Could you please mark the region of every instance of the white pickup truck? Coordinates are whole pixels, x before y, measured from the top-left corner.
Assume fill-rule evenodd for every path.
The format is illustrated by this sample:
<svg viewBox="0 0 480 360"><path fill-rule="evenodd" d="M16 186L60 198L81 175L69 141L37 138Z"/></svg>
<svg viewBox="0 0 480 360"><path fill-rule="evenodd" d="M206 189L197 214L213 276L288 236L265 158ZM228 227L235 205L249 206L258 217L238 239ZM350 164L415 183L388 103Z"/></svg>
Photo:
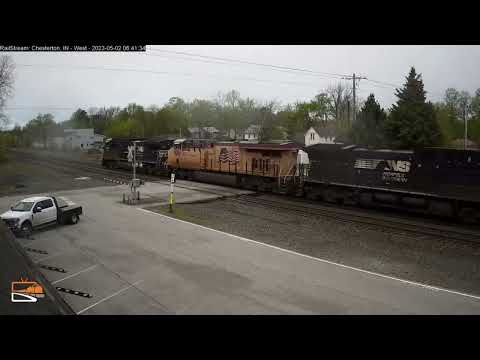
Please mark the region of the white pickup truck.
<svg viewBox="0 0 480 360"><path fill-rule="evenodd" d="M68 204L62 199L51 196L44 196L40 197L34 197L23 199L15 205L10 208L10 210L0 215L0 218L16 233L22 233L26 235L30 235L33 229L42 226L55 223L63 224L67 223L76 224L79 220L79 216L83 211L81 206L73 204Z"/></svg>

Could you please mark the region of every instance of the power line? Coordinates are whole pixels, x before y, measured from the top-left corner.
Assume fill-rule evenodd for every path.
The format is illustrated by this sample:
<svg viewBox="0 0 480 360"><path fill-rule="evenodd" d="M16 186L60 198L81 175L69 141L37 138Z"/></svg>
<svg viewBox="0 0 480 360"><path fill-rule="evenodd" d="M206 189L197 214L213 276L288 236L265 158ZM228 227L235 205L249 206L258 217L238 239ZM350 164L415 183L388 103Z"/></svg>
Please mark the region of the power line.
<svg viewBox="0 0 480 360"><path fill-rule="evenodd" d="M233 65L240 66L244 64L233 63L216 61L200 59L193 58L177 57L173 57L168 55L158 54L151 54L145 53L146 56L158 57L168 59L199 62L206 63L225 65ZM271 69L271 70L275 71L289 74L300 75L313 76L325 79L341 79L338 77L334 77L325 75L306 73L300 73L289 70Z"/></svg>
<svg viewBox="0 0 480 360"><path fill-rule="evenodd" d="M238 63L278 69L309 73L312 74L333 76L339 78L347 75L344 74L332 73L315 71L307 69L277 65L261 63L256 62L237 59L227 58L222 57L210 56L199 54L187 52L159 49L150 48L149 50L159 52L170 53L183 55L203 58Z"/></svg>
<svg viewBox="0 0 480 360"><path fill-rule="evenodd" d="M92 106L87 106L67 107L47 106L14 106L12 107L6 107L3 109L12 111L13 110L15 111L24 110L28 111L37 109L40 110L55 110L59 111L68 110L75 110L79 108L83 108L94 107Z"/></svg>
<svg viewBox="0 0 480 360"><path fill-rule="evenodd" d="M124 72L132 72L147 73L159 75L190 76L202 76L220 79L246 80L250 81L268 83L281 83L290 85L315 87L318 88L318 84L305 82L285 81L274 80L268 79L261 79L250 77L227 77L210 74L179 73L160 71L145 69L121 68L102 67L94 66L86 66L55 64L57 65L43 64L16 64L16 66L33 67L58 68L68 68L82 70L102 70Z"/></svg>
<svg viewBox="0 0 480 360"><path fill-rule="evenodd" d="M227 79L244 80L265 83L279 83L297 86L305 86L318 88L318 85L313 83L293 81L283 81L267 79L261 79L250 77L225 77L212 74L175 73L171 72L148 69L128 68L123 68L79 65L49 64L17 64L17 66L32 67L59 68L66 68L82 70L98 70L124 72L129 72L146 73L158 75L189 76L202 76L220 79ZM339 75L345 80L345 75L324 72L320 72L307 69L268 64L210 56L203 55L185 52L173 51L158 49L149 49L154 51L199 57L208 59L208 60L187 58L180 58L180 60L189 61L198 61L208 63L213 63L227 65L232 65L245 64L266 67L277 71L299 75L299 72L306 75L328 78L332 78L340 80ZM401 86L396 84L365 78L366 81L369 81L371 86L384 89L395 88L401 88ZM166 55L150 54L145 55L167 58L170 58ZM432 92L429 93L439 96L443 96L443 94ZM209 60L214 58L215 61Z"/></svg>
<svg viewBox="0 0 480 360"><path fill-rule="evenodd" d="M391 87L398 88L402 87L402 86L395 84L381 81L375 80L369 78L365 78L365 80L371 82L382 85L386 85Z"/></svg>
<svg viewBox="0 0 480 360"><path fill-rule="evenodd" d="M343 79L349 75L335 73L321 72L308 69L269 64L255 62L243 60L206 55L182 51L177 51L160 49L150 48L148 49L151 51L181 55L202 58L198 59L190 58L180 58L181 60L190 61L197 61L209 63L208 62L226 65L229 63L252 65L270 68L274 70L293 74L304 73L304 75L316 76L326 78ZM395 88L400 88L403 86L397 84L371 79L367 77L362 78L372 83L371 85L383 89ZM439 96L443 96L443 94L433 92L429 93ZM145 53L149 56L157 56L161 57L161 55L151 54ZM216 61L206 61L200 59L211 59ZM167 58L165 55L163 57Z"/></svg>
<svg viewBox="0 0 480 360"><path fill-rule="evenodd" d="M364 80L369 81L375 83L370 85L381 87L382 86L374 85L375 84L386 85L390 87L392 87L396 89L399 89L403 87L403 85L401 85L385 82L367 78ZM433 95L443 97L444 95L444 94L437 92L426 91L428 92L426 93ZM383 88L388 88L384 86Z"/></svg>

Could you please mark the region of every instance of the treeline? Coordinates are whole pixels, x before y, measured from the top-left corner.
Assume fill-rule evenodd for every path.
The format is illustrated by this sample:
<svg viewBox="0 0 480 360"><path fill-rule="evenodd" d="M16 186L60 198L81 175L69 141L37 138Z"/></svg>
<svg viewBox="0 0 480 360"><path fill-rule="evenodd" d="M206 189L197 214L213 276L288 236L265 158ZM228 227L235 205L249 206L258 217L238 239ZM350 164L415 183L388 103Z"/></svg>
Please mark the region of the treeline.
<svg viewBox="0 0 480 360"><path fill-rule="evenodd" d="M434 104L426 101L426 94L421 76L412 67L403 87L396 90L397 101L388 112L380 107L373 94L370 95L358 114L357 120L348 133L347 139L353 143L374 147L402 148L406 149L429 146L462 146L464 142L451 143L455 140L464 139L465 121L468 126L468 139L480 145L480 87L473 96L466 92L450 88L446 90L443 101Z"/></svg>
<svg viewBox="0 0 480 360"><path fill-rule="evenodd" d="M480 88L474 95L454 89L447 89L443 101L435 104L426 101L426 94L421 76L412 67L403 86L396 90L397 102L387 111L380 106L372 94L356 108L353 108L352 89L340 83L329 87L308 101L283 106L276 101L260 102L250 98L244 98L235 90L219 95L213 100L196 99L190 102L178 97L171 98L166 105L145 107L134 103L122 108L118 107L77 109L68 120L56 124L51 114L40 114L25 125L3 133L9 143L18 146L30 146L35 141L46 145L49 137L62 135L65 128L92 128L108 137L149 137L165 135L186 136L188 127L215 127L228 137L234 138L250 125L260 125L260 141L279 140L298 140L310 126L334 128L337 141L375 147L405 148L450 145L453 140L464 138L464 121L468 120L468 138L480 144ZM357 113L356 122L352 123L353 111Z"/></svg>

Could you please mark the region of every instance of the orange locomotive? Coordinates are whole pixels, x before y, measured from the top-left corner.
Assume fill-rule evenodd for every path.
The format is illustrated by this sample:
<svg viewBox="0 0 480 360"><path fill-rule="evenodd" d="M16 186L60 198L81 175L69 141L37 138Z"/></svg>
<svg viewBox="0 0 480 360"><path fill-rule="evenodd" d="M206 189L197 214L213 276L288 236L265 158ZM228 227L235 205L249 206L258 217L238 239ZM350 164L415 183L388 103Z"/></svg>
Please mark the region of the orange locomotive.
<svg viewBox="0 0 480 360"><path fill-rule="evenodd" d="M169 150L167 163L169 168L176 173L178 177L205 181L210 173L208 181L214 181L212 174L223 175L217 177L218 181L225 182L219 179L230 177L231 185L239 185L253 189L280 192L286 192L289 186L295 182L297 171L297 157L300 147L294 143L271 144L260 144L229 142L221 142L215 143L208 140L192 140L180 139L175 141L173 147Z"/></svg>

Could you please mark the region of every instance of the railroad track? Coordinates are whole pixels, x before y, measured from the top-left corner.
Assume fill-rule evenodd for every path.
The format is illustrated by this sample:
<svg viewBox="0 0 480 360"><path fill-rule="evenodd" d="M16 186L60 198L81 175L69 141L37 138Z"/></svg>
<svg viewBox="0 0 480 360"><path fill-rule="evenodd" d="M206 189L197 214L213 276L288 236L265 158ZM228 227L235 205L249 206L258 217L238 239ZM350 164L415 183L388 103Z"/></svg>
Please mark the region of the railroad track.
<svg viewBox="0 0 480 360"><path fill-rule="evenodd" d="M132 177L125 171L112 170L103 168L103 167L85 164L84 162L75 160L57 159L53 158L45 159L41 159L34 157L30 156L26 156L22 153L23 159L33 164L46 167L60 171L72 174L78 174L79 170L84 172L88 174L94 174L100 176L110 176L119 178L130 181ZM145 180L154 181L158 180L157 178L149 177L151 179L147 179L148 176L144 176L141 173L141 177ZM75 167L72 170L72 164Z"/></svg>
<svg viewBox="0 0 480 360"><path fill-rule="evenodd" d="M72 174L78 174L78 170L81 170L88 174L94 174L105 179L105 177L116 179L128 183L131 179L131 174L128 170L120 169L114 170L110 169L106 169L100 166L89 165L77 160L55 159L50 158L48 159L40 159L30 156L24 156L24 159L33 164ZM209 189L203 188L196 185L192 186L178 184L174 185L179 188L182 188L219 196L223 196L226 194ZM138 177L144 180L169 185L171 181L165 180L164 176L155 176L139 173ZM76 167L72 171L72 163Z"/></svg>
<svg viewBox="0 0 480 360"><path fill-rule="evenodd" d="M428 223L375 214L369 214L361 213L355 210L314 205L315 207L296 205L289 203L256 197L246 196L242 196L231 200L239 203L259 205L271 209L276 209L290 212L294 212L303 216L308 217L315 215L334 219L338 221L361 224L369 226L386 228L391 230L395 230L395 234L403 233L430 236L447 239L472 242L480 244L480 230L464 229L452 226Z"/></svg>
<svg viewBox="0 0 480 360"><path fill-rule="evenodd" d="M330 218L344 222L355 223L371 227L380 227L385 229L394 230L396 234L403 233L437 237L439 238L480 243L480 230L466 229L447 225L430 223L423 221L413 220L379 214L367 213L360 211L317 204L309 206L288 202L249 196L250 195L241 195L230 199L235 202L246 204L253 204L272 209L294 212L307 217L314 215ZM112 177L127 182L131 180L131 174L125 170L121 169L114 170L87 164L83 161L62 159L57 158L41 159L22 153L25 160L38 165L48 167L60 171L78 174L78 170L103 177ZM197 185L193 186L183 185L176 183L176 187L187 189L224 197L225 193L217 192L211 189L202 188ZM163 177L143 174L138 174L143 180L167 184L171 183ZM69 170L73 165L75 166L75 170Z"/></svg>

